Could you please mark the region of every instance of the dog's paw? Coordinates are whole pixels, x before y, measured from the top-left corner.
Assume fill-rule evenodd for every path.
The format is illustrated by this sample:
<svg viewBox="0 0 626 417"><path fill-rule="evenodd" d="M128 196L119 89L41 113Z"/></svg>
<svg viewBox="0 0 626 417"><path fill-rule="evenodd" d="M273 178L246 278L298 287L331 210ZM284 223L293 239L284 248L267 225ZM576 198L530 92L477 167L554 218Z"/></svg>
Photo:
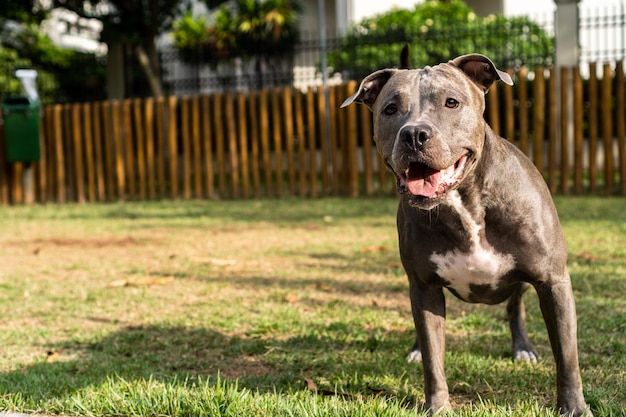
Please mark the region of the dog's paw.
<svg viewBox="0 0 626 417"><path fill-rule="evenodd" d="M421 362L422 360L422 355L420 351L418 350L413 350L406 356L406 360L408 363Z"/></svg>
<svg viewBox="0 0 626 417"><path fill-rule="evenodd" d="M517 351L516 351L514 356L516 362L525 362L536 363L538 359L538 357L537 353L533 351L523 350L519 350Z"/></svg>

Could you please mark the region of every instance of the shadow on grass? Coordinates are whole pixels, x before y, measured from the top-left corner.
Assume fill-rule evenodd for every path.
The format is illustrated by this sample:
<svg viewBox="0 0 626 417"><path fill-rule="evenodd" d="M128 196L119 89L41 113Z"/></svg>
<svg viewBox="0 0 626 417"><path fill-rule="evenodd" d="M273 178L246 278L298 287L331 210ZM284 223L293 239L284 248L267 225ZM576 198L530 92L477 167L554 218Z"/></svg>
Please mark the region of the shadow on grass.
<svg viewBox="0 0 626 417"><path fill-rule="evenodd" d="M255 391L268 393L306 389L305 378L333 380L340 376L351 376L344 382L347 390L355 395L371 395L373 390L385 390L383 386L363 386L363 382L350 379L357 375L384 375L396 379L408 378L413 380L417 375L406 376L401 357L395 359L395 366L389 366L389 361L380 360L398 353L398 345L408 347L412 336L412 331L388 333L383 338L380 331L371 331L370 337L348 340L345 335L357 331L352 324L338 322L329 326L308 329L303 334L280 340L247 336L230 336L216 330L179 327L155 326L126 327L92 343L82 345L70 340L55 346L47 359L10 372L0 373L0 395L15 395L34 404L65 399L81 389L99 386L112 377L128 381L149 380L168 382L220 376L221 379ZM404 391L390 394L404 401L410 395ZM331 390L336 387L328 385L319 387Z"/></svg>
<svg viewBox="0 0 626 417"><path fill-rule="evenodd" d="M54 206L54 210L39 206L26 208L30 212L21 216L32 219L56 219L75 220L120 219L141 220L146 224L155 219L160 227L171 220L176 223L182 221L200 222L204 219L217 220L227 222L255 223L262 222L277 224L306 224L314 222L324 223L324 216L328 219L354 219L374 217L389 218L390 224L394 224L397 200L396 198L330 198L304 200L296 198L267 198L259 200L194 200L176 201L171 200L136 202L123 202L103 203L96 205L94 209L88 210L79 205L64 205Z"/></svg>
<svg viewBox="0 0 626 417"><path fill-rule="evenodd" d="M75 393L84 389L93 389L98 393L98 387L118 378L128 382L153 380L169 384L175 381L193 381L210 377L216 382L218 374L224 383L262 393L291 392L307 389L307 379L315 382L322 393L333 393L344 398L371 398L382 395L408 405L422 404L422 365L407 364L403 359L413 340L413 330L387 330L380 328L366 328L362 325L339 319L331 324L313 324L289 337L232 336L210 328L171 327L166 325L128 326L90 343L82 344L70 340L52 347L59 356L59 360L44 360L0 375L0 394L7 398L14 395L36 407L52 403L63 403ZM470 344L464 336L448 335L449 352L447 371L453 399L470 403L482 398L499 405L515 403L519 390L549 406L553 401L553 363L536 366L514 366L510 357L508 336L489 334Z"/></svg>

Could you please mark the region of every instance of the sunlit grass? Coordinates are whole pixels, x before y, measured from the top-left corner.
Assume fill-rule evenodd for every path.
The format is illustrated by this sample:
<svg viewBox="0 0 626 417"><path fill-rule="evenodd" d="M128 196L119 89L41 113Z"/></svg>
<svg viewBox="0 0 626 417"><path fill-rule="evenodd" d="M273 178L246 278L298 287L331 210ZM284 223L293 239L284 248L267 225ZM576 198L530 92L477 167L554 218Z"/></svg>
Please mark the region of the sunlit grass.
<svg viewBox="0 0 626 417"><path fill-rule="evenodd" d="M403 361L414 337L405 277L398 260L395 224L395 200L391 198L355 199L154 202L0 208L0 410L66 415L279 416L419 416L423 393L422 366ZM586 398L597 416L624 416L626 384L626 199L558 197L556 201L570 252L569 267L577 301L580 360ZM526 295L529 332L542 358L536 365L513 363L504 307L464 304L448 296L446 372L456 416L552 416L556 399L554 363L534 292Z"/></svg>

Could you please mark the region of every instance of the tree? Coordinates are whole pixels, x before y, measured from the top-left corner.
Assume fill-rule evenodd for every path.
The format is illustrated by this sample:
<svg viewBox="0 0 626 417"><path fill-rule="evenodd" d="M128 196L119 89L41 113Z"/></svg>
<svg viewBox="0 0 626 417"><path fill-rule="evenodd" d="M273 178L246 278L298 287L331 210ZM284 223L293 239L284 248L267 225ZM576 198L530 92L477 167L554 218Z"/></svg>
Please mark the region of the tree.
<svg viewBox="0 0 626 417"><path fill-rule="evenodd" d="M183 0L53 0L53 7L63 7L74 12L82 17L99 19L103 24L102 40L106 43L121 43L131 48L148 83L152 96L162 96L163 92L160 79L161 73L156 41L157 36L170 28L173 21L183 10Z"/></svg>
<svg viewBox="0 0 626 417"><path fill-rule="evenodd" d="M172 34L174 45L183 60L191 64L206 63L216 65L220 60L230 59L235 56L236 40L235 35L237 31L236 22L230 9L225 6L219 8L218 12L214 13L212 25L206 15L195 16L190 10L174 22Z"/></svg>
<svg viewBox="0 0 626 417"><path fill-rule="evenodd" d="M237 0L232 7L222 5L212 15L210 20L203 16L194 17L190 12L175 22L173 34L174 44L185 60L195 63L207 63L215 65L219 62L231 60L235 58L256 59L258 73L262 71L269 58L292 55L299 36L298 19L299 5L292 0Z"/></svg>
<svg viewBox="0 0 626 417"><path fill-rule="evenodd" d="M270 67L272 74L291 73L287 71L281 71L292 64L289 59L292 55L299 38L298 21L299 5L293 0L237 0L228 6L222 4L208 19L203 16L194 17L190 12L175 23L173 34L175 46L184 60L193 64L209 64L215 68L219 63L232 62L238 59L247 62L254 73L258 87L264 86Z"/></svg>
<svg viewBox="0 0 626 417"><path fill-rule="evenodd" d="M17 2L9 0L0 0L0 20L4 21L7 20L12 20L27 23L34 23L38 25L46 16L46 11L41 7L36 6L33 1L23 1Z"/></svg>
<svg viewBox="0 0 626 417"><path fill-rule="evenodd" d="M328 63L337 71L350 71L355 78L361 77L376 69L397 66L401 50L407 43L410 48L411 66L420 67L446 61L453 57L464 54L477 52L490 56L498 66L505 68L516 67L533 59L539 59L546 63L550 63L554 55L554 39L550 36L538 25L526 17L508 18L494 15L483 18L479 16L461 0L440 1L428 0L416 5L413 10L399 9L365 19L353 26L349 34L342 40L343 46L336 52L329 54Z"/></svg>
<svg viewBox="0 0 626 417"><path fill-rule="evenodd" d="M298 13L300 9L297 3L291 0L237 0L238 13L237 24L237 45L243 52L247 56L261 55L267 57L292 54L298 39Z"/></svg>
<svg viewBox="0 0 626 417"><path fill-rule="evenodd" d="M8 0L0 0L0 95L20 93L20 83L14 76L14 70L21 68L35 68L38 72L38 94L42 102L93 99L97 92L91 87L99 84L100 76L94 56L60 48L54 44L41 28L41 23L47 16L47 11L37 5L37 2L21 2L9 4ZM79 68L85 76L78 79L73 74L72 68Z"/></svg>

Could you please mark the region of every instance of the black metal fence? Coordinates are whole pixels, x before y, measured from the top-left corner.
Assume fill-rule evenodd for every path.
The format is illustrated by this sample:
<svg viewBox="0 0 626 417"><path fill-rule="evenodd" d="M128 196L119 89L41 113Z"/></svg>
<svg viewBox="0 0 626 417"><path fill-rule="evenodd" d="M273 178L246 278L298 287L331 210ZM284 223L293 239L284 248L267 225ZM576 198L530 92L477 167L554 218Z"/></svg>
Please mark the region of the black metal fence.
<svg viewBox="0 0 626 417"><path fill-rule="evenodd" d="M554 64L554 15L523 17L505 20L497 16L478 27L459 27L439 21L417 27L404 27L373 37L355 31L341 35L329 33L323 43L318 33L302 33L293 53L283 58L254 57L246 59L236 58L221 62L206 63L200 51L184 60L172 46L163 46L160 51L162 67L162 81L167 94L180 95L226 91L242 91L279 86L307 87L321 85L324 80L331 85L348 80L358 80L370 72L385 66L397 66L400 49L406 44L410 45L412 65L418 67L441 62L463 53L480 52L490 56L501 68L511 68L543 66L548 68ZM585 69L589 63L615 62L626 58L626 1L610 6L580 6L580 66ZM73 83L78 80L74 71L67 71L59 81L42 75L38 80L40 94L45 102L89 101L102 100L106 95L104 77L95 73L103 73L104 63L87 62L80 66L81 76L94 81L77 88ZM125 67L126 97L140 97L150 93L143 75L139 70L132 51L128 51ZM20 90L13 75L16 63L10 67L0 64L0 96Z"/></svg>
<svg viewBox="0 0 626 417"><path fill-rule="evenodd" d="M626 2L622 1L613 5L586 7L580 7L579 29L581 48L580 63L582 67L594 62L602 63L607 62L615 62L626 58Z"/></svg>
<svg viewBox="0 0 626 417"><path fill-rule="evenodd" d="M359 79L378 68L398 66L400 51L405 45L410 45L412 66L418 67L443 62L458 55L475 52L480 52L491 57L499 67L516 69L522 66L551 66L554 62L554 36L541 25L525 17L506 20L494 17L493 22L486 26L457 27L440 22L434 27L425 26L396 29L372 37L355 30L343 35L329 34L323 42L318 33L303 33L292 55L267 60L263 57L239 58L217 64L204 62L201 51L194 57L187 56L184 62L170 45L161 49L161 53L164 84L169 92L176 95L222 91L236 91L290 85L304 87L320 85L325 77L331 84L352 79ZM326 73L322 74L323 56L326 60Z"/></svg>
<svg viewBox="0 0 626 417"><path fill-rule="evenodd" d="M342 36L330 33L323 43L318 33L303 33L292 56L269 62L257 59L238 59L216 65L205 64L199 54L195 63L183 62L173 47L162 47L163 77L167 92L178 95L224 91L234 91L290 85L301 87L321 84L324 78L331 84L351 79L358 79L383 66L397 66L400 49L406 44L411 46L412 65L416 67L438 63L464 53L480 52L490 56L501 68L513 68L542 66L547 67L554 65L555 42L554 35L554 14L540 16L508 18L494 17L478 27L459 27L442 22L411 28L399 28L375 37L353 31ZM624 2L611 6L580 6L580 66L587 67L590 62L614 62L626 58L626 18ZM327 59L326 73L322 73L322 57Z"/></svg>

